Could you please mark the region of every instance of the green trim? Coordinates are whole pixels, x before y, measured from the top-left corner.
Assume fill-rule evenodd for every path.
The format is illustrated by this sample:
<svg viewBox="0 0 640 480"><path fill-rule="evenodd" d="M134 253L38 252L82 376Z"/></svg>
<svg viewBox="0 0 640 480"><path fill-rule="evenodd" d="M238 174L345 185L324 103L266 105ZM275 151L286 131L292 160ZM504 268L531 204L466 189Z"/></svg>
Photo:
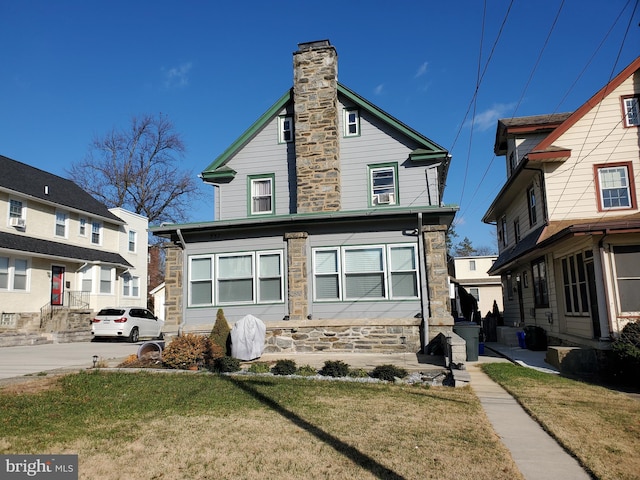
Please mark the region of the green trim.
<svg viewBox="0 0 640 480"><path fill-rule="evenodd" d="M400 195L398 177L398 162L387 162L385 163L371 164L367 165L368 169L368 206L371 208L388 208L397 207L400 203L399 199ZM390 167L394 169L394 204L373 204L373 182L372 173L373 169L388 168Z"/></svg>
<svg viewBox="0 0 640 480"><path fill-rule="evenodd" d="M275 176L274 172L269 174L247 175L247 217L253 217L274 216L276 211L276 199ZM252 180L259 180L262 179L271 179L271 212L253 212L252 205L253 205L252 184Z"/></svg>
<svg viewBox="0 0 640 480"><path fill-rule="evenodd" d="M365 110L381 120L392 126L424 147L428 151L439 154L439 156L445 156L449 153L442 147L411 128L392 116L366 100L340 83L338 83L338 93L344 96L361 109Z"/></svg>
<svg viewBox="0 0 640 480"><path fill-rule="evenodd" d="M292 100L293 94L291 88L262 115L235 141L219 156L207 167L203 171L201 175L203 179L215 178L210 175L228 162L233 155L243 146L275 116L280 111L285 107L288 102Z"/></svg>
<svg viewBox="0 0 640 480"><path fill-rule="evenodd" d="M409 155L410 160L415 161L413 162L428 161L446 159L447 157L446 153L429 151L424 149L417 149L412 152Z"/></svg>

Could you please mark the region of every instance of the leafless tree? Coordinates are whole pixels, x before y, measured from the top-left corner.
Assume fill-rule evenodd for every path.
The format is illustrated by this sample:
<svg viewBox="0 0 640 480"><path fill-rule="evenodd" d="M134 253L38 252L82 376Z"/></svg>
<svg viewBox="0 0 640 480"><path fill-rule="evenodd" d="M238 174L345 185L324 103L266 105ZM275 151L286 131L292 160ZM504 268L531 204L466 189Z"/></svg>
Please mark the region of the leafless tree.
<svg viewBox="0 0 640 480"><path fill-rule="evenodd" d="M154 115L146 115L132 118L128 129L113 129L105 135L94 139L84 160L72 164L68 172L71 179L110 208L121 207L147 217L151 225L167 221L178 222L186 220L190 202L198 196L197 178L191 172L180 169L180 162L186 150L182 138L175 130L173 123L164 114Z"/></svg>

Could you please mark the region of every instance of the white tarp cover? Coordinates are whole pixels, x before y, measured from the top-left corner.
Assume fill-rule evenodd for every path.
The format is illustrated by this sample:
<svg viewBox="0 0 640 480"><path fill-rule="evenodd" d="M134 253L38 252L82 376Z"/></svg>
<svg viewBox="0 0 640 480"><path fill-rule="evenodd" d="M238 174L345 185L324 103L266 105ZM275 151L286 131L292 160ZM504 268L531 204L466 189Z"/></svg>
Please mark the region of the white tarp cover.
<svg viewBox="0 0 640 480"><path fill-rule="evenodd" d="M252 360L260 357L264 350L264 345L266 334L266 326L263 321L249 314L236 322L231 331L232 349L232 356L240 360Z"/></svg>

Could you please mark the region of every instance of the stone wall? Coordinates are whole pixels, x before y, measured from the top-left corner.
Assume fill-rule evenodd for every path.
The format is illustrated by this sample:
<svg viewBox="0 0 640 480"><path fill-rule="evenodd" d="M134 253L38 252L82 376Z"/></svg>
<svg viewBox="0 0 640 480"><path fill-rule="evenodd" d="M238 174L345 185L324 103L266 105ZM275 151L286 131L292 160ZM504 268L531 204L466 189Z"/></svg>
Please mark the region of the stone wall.
<svg viewBox="0 0 640 480"><path fill-rule="evenodd" d="M378 353L409 352L415 353L420 350L420 319L409 319L356 319L340 321L333 320L294 322L296 321L271 323L267 324L267 333L265 343L265 353L298 353L321 352Z"/></svg>
<svg viewBox="0 0 640 480"><path fill-rule="evenodd" d="M308 312L308 303L307 248L307 241L308 235L306 232L286 233L284 238L287 242L287 257L288 291L289 313L290 320L303 320L307 318Z"/></svg>
<svg viewBox="0 0 640 480"><path fill-rule="evenodd" d="M165 270L165 326L178 326L182 321L182 313L183 291L182 279L183 267L183 250L176 245L172 245L166 249Z"/></svg>
<svg viewBox="0 0 640 480"><path fill-rule="evenodd" d="M421 228L425 247L425 258L429 304L428 320L429 326L429 342L440 333L445 335L452 331L454 323L450 310L451 306L449 293L446 251L446 237L447 225L428 225Z"/></svg>
<svg viewBox="0 0 640 480"><path fill-rule="evenodd" d="M299 51L294 53L294 126L296 161L297 193L297 213L340 211L340 182L339 133L337 89L337 54L334 47L326 41L299 44Z"/></svg>

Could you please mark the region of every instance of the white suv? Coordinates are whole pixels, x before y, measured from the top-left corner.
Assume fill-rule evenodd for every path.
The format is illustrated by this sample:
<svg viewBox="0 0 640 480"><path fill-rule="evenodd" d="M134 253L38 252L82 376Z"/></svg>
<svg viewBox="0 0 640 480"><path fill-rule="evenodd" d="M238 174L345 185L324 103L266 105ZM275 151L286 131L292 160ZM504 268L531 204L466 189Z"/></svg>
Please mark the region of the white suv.
<svg viewBox="0 0 640 480"><path fill-rule="evenodd" d="M151 313L148 309L136 307L112 307L102 309L92 321L92 338L105 337L112 337L127 338L129 342L135 343L142 337L162 338L162 329L165 321L159 319Z"/></svg>

